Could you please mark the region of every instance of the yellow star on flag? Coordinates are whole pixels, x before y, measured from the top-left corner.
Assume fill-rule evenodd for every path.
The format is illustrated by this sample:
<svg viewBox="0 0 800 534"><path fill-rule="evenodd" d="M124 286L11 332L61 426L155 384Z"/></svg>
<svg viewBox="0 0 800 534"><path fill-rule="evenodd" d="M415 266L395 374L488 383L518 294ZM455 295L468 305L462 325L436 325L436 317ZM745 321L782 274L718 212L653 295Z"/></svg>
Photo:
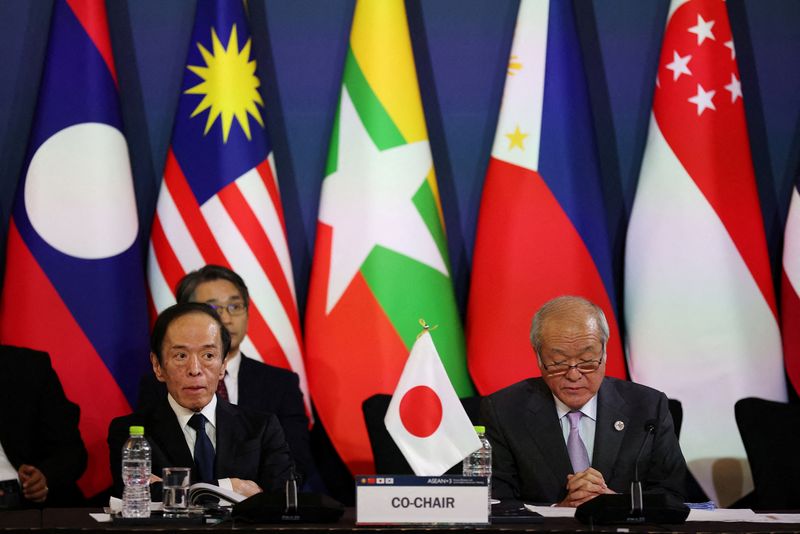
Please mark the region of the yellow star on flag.
<svg viewBox="0 0 800 534"><path fill-rule="evenodd" d="M509 139L510 143L508 149L510 152L514 147L518 147L520 150L524 150L523 142L525 138L529 136L529 134L521 132L518 125L515 128L514 132L507 134L503 134Z"/></svg>

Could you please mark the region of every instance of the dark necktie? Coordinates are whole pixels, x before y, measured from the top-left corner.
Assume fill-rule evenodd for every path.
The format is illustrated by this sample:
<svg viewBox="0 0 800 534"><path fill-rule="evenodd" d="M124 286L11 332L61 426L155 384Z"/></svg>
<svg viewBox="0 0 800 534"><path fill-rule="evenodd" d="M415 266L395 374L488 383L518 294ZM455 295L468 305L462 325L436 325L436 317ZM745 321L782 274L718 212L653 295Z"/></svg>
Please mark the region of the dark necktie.
<svg viewBox="0 0 800 534"><path fill-rule="evenodd" d="M206 482L211 483L215 481L214 472L214 467L215 451L210 439L206 433L205 424L207 420L201 413L195 413L189 420L188 425L192 428L196 430L196 437L194 449L194 459L196 468L200 482Z"/></svg>
<svg viewBox="0 0 800 534"><path fill-rule="evenodd" d="M229 401L228 391L223 376L223 378L219 380L217 390L216 392L219 397L226 401ZM227 376L227 370L224 375Z"/></svg>

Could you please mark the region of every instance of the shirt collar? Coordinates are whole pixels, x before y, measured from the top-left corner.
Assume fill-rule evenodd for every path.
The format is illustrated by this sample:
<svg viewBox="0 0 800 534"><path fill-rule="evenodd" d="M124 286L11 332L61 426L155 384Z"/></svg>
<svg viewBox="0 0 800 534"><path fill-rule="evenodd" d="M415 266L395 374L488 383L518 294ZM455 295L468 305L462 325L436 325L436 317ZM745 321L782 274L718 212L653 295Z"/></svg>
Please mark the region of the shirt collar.
<svg viewBox="0 0 800 534"><path fill-rule="evenodd" d="M597 409L597 395L595 394L588 402L577 411L579 411L594 421L596 421ZM556 406L558 418L560 420L568 413L572 411L570 408L554 395L553 396Z"/></svg>
<svg viewBox="0 0 800 534"><path fill-rule="evenodd" d="M225 359L226 367L226 373L234 380L238 380L238 374L240 367L242 356L241 352L239 352L234 356L229 356Z"/></svg>
<svg viewBox="0 0 800 534"><path fill-rule="evenodd" d="M168 393L168 402L175 414L182 429L188 424L189 419L196 413L182 406ZM206 418L213 427L216 427L216 412L217 398L215 394L209 403L200 411Z"/></svg>

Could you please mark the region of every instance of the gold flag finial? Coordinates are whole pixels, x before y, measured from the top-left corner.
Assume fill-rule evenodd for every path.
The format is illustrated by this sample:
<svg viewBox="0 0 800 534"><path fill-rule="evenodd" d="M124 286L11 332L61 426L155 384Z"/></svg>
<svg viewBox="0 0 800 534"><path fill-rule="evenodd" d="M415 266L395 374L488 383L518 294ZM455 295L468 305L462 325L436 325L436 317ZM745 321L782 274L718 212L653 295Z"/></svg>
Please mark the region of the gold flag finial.
<svg viewBox="0 0 800 534"><path fill-rule="evenodd" d="M439 325L430 325L425 319L421 318L418 321L421 326L422 326L423 330L417 335L417 339L422 336L425 332L430 332L438 328Z"/></svg>

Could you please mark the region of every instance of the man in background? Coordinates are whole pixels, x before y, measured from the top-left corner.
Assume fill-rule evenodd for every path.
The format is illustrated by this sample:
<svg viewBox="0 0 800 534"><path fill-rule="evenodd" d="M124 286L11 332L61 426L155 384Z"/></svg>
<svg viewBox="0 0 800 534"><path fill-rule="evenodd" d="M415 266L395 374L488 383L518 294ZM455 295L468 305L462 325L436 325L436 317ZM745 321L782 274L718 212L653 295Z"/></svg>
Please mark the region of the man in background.
<svg viewBox="0 0 800 534"><path fill-rule="evenodd" d="M227 372L220 384L219 394L226 400L249 409L274 413L282 426L299 474L305 480L315 476L316 471L310 450L309 435L309 424L297 374L244 356L241 352L241 344L247 333L249 314L249 292L242 278L230 269L214 265L207 265L200 269L189 273L181 279L176 288L176 298L179 303L194 302L205 303L213 308L230 334L231 346L226 365ZM166 394L163 385L157 382L154 375L148 374L141 380L138 407L146 406Z"/></svg>
<svg viewBox="0 0 800 534"><path fill-rule="evenodd" d="M549 301L534 315L531 331L531 341L542 376L521 381L482 399L481 415L493 450L493 497L575 507L601 494L628 492L634 479L639 450L643 447L638 470L644 491L669 493L683 499L686 465L675 434L666 395L642 385L605 376L606 349L609 333L606 317L598 306L581 297L563 296Z"/></svg>
<svg viewBox="0 0 800 534"><path fill-rule="evenodd" d="M78 406L68 400L46 353L12 346L0 346L0 507L57 506L70 506L82 504L83 497L76 483L87 466L87 453L78 428L80 410Z"/></svg>

